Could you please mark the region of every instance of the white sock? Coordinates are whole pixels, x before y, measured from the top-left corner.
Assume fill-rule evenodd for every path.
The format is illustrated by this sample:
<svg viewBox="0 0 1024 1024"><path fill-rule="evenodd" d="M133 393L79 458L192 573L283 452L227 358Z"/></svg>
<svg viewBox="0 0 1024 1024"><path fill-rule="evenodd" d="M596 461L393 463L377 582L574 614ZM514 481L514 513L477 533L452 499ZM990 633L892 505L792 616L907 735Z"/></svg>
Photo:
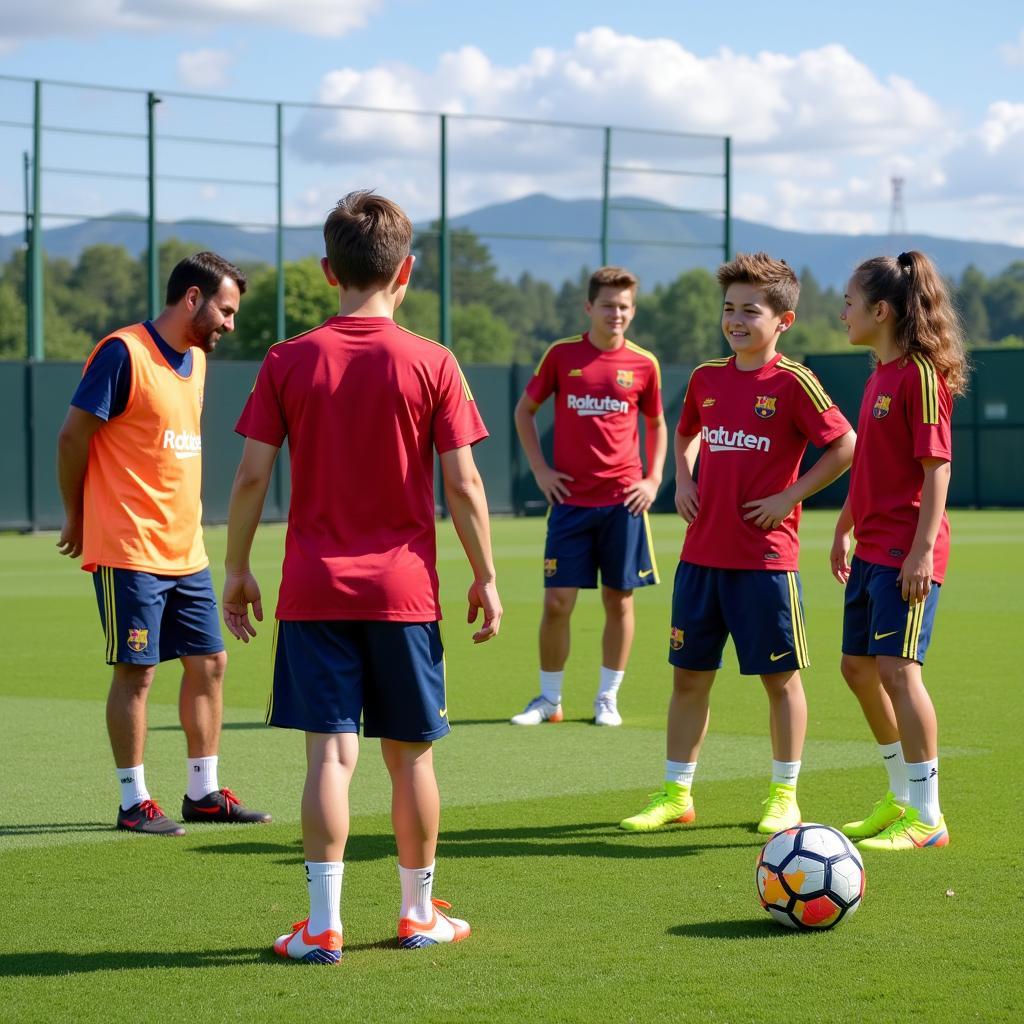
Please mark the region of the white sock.
<svg viewBox="0 0 1024 1024"><path fill-rule="evenodd" d="M310 909L308 925L308 932L312 935L317 935L326 930L341 932L340 904L344 866L342 862L305 862Z"/></svg>
<svg viewBox="0 0 1024 1024"><path fill-rule="evenodd" d="M421 923L430 922L434 916L431 901L435 864L421 868L405 868L399 865L402 900L400 914L400 918L410 918Z"/></svg>
<svg viewBox="0 0 1024 1024"><path fill-rule="evenodd" d="M143 764L132 767L116 769L121 792L121 809L126 810L140 803L151 798L145 782Z"/></svg>
<svg viewBox="0 0 1024 1024"><path fill-rule="evenodd" d="M933 827L939 824L941 816L938 791L938 758L919 763L906 763L909 786L909 804L919 812L921 821L925 824Z"/></svg>
<svg viewBox="0 0 1024 1024"><path fill-rule="evenodd" d="M665 765L665 782L671 782L690 787L692 784L697 764L696 762L678 762L671 760L666 760Z"/></svg>
<svg viewBox="0 0 1024 1024"><path fill-rule="evenodd" d="M558 705L561 701L562 687L564 671L548 672L541 670L540 677L541 695L553 705Z"/></svg>
<svg viewBox="0 0 1024 1024"><path fill-rule="evenodd" d="M613 670L603 666L600 669L600 681L597 695L598 699L607 698L614 702L619 688L624 676L624 671Z"/></svg>
<svg viewBox="0 0 1024 1024"><path fill-rule="evenodd" d="M783 783L795 787L797 782L801 765L801 761L781 761L772 759L772 783Z"/></svg>
<svg viewBox="0 0 1024 1024"><path fill-rule="evenodd" d="M197 801L220 788L218 782L218 755L187 759L187 795L190 800Z"/></svg>
<svg viewBox="0 0 1024 1024"><path fill-rule="evenodd" d="M909 801L909 793L907 771L907 766L904 759L901 743L899 741L889 744L879 744L879 749L889 777L889 788L893 793L897 802L906 805Z"/></svg>

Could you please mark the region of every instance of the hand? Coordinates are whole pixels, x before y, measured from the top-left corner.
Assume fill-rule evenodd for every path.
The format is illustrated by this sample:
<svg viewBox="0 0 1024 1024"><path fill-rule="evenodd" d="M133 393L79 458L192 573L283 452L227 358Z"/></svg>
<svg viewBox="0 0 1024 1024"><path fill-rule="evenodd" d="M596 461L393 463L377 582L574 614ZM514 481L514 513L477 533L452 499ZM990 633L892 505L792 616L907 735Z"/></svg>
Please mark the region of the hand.
<svg viewBox="0 0 1024 1024"><path fill-rule="evenodd" d="M675 506L679 514L688 524L693 522L699 512L699 500L697 486L692 477L678 478L675 495Z"/></svg>
<svg viewBox="0 0 1024 1024"><path fill-rule="evenodd" d="M534 470L535 481L549 503L550 504L561 503L571 494L566 482L574 482L574 477L558 471L547 465Z"/></svg>
<svg viewBox="0 0 1024 1024"><path fill-rule="evenodd" d="M60 554L74 559L80 556L83 548L83 528L80 520L70 518L65 520L59 539L56 545Z"/></svg>
<svg viewBox="0 0 1024 1024"><path fill-rule="evenodd" d="M744 503L742 508L751 510L742 518L746 521L753 521L754 525L765 530L770 530L779 527L792 512L795 504L784 491L764 498Z"/></svg>
<svg viewBox="0 0 1024 1024"><path fill-rule="evenodd" d="M222 610L224 621L231 634L244 643L248 643L250 636L255 637L256 631L249 618L250 604L255 618L259 622L263 622L263 614L260 587L249 569L242 572L229 572L226 577L222 599Z"/></svg>
<svg viewBox="0 0 1024 1024"><path fill-rule="evenodd" d="M648 477L646 477L628 486L625 491L625 499L623 503L632 515L639 516L650 508L657 495L659 483Z"/></svg>
<svg viewBox="0 0 1024 1024"><path fill-rule="evenodd" d="M483 643L498 635L503 610L494 582L482 582L474 581L469 588L467 622L475 623L479 612L483 611L483 622L481 628L472 635L473 644Z"/></svg>
<svg viewBox="0 0 1024 1024"><path fill-rule="evenodd" d="M905 560L898 575L903 599L914 605L924 601L931 589L933 569L933 555L931 549L922 551L912 548L910 553Z"/></svg>
<svg viewBox="0 0 1024 1024"><path fill-rule="evenodd" d="M830 561L832 574L839 584L845 585L849 578L851 570L848 559L851 544L849 532L836 532L830 554Z"/></svg>

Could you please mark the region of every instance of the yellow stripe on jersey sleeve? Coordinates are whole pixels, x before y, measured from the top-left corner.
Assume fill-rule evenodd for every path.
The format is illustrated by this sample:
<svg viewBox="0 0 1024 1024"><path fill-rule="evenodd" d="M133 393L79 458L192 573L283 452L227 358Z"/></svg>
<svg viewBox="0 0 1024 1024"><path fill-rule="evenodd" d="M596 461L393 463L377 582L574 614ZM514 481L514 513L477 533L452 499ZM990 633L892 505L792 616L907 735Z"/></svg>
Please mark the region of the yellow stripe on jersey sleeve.
<svg viewBox="0 0 1024 1024"><path fill-rule="evenodd" d="M912 353L911 358L917 367L921 386L923 423L930 425L937 425L939 421L938 410L939 409L937 376L934 366L928 358L917 353Z"/></svg>
<svg viewBox="0 0 1024 1024"><path fill-rule="evenodd" d="M582 340L582 334L554 341L545 351L538 362L534 372L534 376L538 375L543 364L549 355L556 347L567 344L578 342Z"/></svg>
<svg viewBox="0 0 1024 1024"><path fill-rule="evenodd" d="M650 360L653 364L655 369L658 388L661 389L662 385L662 380L659 360L654 353L626 339L625 346L632 352Z"/></svg>
<svg viewBox="0 0 1024 1024"><path fill-rule="evenodd" d="M794 376L811 399L817 412L824 412L834 404L812 371L803 365L784 356L779 362L778 367L790 373Z"/></svg>

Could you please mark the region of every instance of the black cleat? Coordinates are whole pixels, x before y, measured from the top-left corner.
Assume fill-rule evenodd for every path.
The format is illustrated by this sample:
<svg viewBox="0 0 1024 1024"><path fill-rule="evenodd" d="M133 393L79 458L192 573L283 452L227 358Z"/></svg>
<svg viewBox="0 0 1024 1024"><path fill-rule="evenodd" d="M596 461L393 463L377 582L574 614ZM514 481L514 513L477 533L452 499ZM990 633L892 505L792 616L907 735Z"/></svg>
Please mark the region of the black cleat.
<svg viewBox="0 0 1024 1024"><path fill-rule="evenodd" d="M194 801L186 795L183 800L182 817L185 822L269 823L273 817L267 812L251 810L245 807L230 789L223 788L208 794L200 800Z"/></svg>
<svg viewBox="0 0 1024 1024"><path fill-rule="evenodd" d="M185 830L181 825L167 817L154 800L147 799L126 810L119 807L116 823L116 829L139 833L169 836L180 836L185 834Z"/></svg>

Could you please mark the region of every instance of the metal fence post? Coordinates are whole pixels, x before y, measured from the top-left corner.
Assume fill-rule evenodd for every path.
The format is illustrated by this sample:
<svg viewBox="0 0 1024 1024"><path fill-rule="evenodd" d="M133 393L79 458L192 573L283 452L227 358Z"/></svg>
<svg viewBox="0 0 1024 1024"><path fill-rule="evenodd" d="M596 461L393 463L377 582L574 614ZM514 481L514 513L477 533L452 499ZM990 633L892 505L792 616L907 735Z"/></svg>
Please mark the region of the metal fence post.
<svg viewBox="0 0 1024 1024"><path fill-rule="evenodd" d="M148 306L151 317L156 317L161 309L159 297L159 256L156 235L156 156L155 133L155 107L161 100L149 91L147 94L148 192L147 241L148 245Z"/></svg>
<svg viewBox="0 0 1024 1024"><path fill-rule="evenodd" d="M283 340L286 335L285 297L284 246L283 211L283 104L279 102L276 106L276 268L276 340Z"/></svg>
<svg viewBox="0 0 1024 1024"><path fill-rule="evenodd" d="M451 258L447 203L447 172L448 168L447 151L447 114L440 114L440 198L439 243L439 275L440 331L442 343L448 347L452 346L451 313L452 292L451 283Z"/></svg>
<svg viewBox="0 0 1024 1024"><path fill-rule="evenodd" d="M31 292L31 303L29 313L30 330L29 359L40 361L44 359L44 284L41 203L41 127L42 82L36 79L34 88L32 183L32 212L30 246L26 268L26 272L29 276Z"/></svg>
<svg viewBox="0 0 1024 1024"><path fill-rule="evenodd" d="M724 182L724 226L723 249L724 262L729 262L732 257L731 193L731 137L727 136L724 139L724 161L725 165Z"/></svg>
<svg viewBox="0 0 1024 1024"><path fill-rule="evenodd" d="M605 126L604 131L604 147L602 181L601 236L601 263L603 267L609 265L609 206L612 130L610 126Z"/></svg>

